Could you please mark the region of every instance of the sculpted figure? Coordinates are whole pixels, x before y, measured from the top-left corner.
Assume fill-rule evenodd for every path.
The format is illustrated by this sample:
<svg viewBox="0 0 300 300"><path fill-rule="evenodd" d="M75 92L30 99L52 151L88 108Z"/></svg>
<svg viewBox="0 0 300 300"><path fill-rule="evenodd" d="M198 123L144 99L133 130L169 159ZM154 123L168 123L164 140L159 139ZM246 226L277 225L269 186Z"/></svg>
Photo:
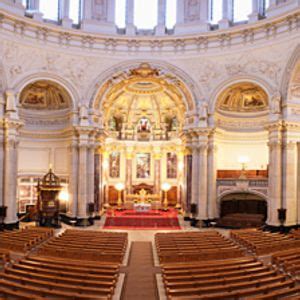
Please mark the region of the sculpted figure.
<svg viewBox="0 0 300 300"><path fill-rule="evenodd" d="M274 114L280 114L281 112L281 96L280 92L276 92L272 97L271 104L271 112Z"/></svg>
<svg viewBox="0 0 300 300"><path fill-rule="evenodd" d="M206 120L208 117L208 104L205 102L201 102L199 109L199 119L202 120Z"/></svg>

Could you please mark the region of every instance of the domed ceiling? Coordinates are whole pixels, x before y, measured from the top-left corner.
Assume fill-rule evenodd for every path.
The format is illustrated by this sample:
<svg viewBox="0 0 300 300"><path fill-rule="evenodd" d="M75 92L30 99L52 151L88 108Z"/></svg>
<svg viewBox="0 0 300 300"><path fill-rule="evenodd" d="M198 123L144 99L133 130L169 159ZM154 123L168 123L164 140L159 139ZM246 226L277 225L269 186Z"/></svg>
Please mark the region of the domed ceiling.
<svg viewBox="0 0 300 300"><path fill-rule="evenodd" d="M218 100L218 107L217 107L219 111L240 112L244 113L251 112L259 112L268 110L268 97L266 93L262 88L255 84L251 83L240 83L233 85L226 89L221 95Z"/></svg>
<svg viewBox="0 0 300 300"><path fill-rule="evenodd" d="M22 108L38 110L55 110L64 109L70 107L71 101L70 97L67 91L62 87L55 83L48 81L44 80L40 80L30 84L25 87L22 92L20 96L20 103Z"/></svg>
<svg viewBox="0 0 300 300"><path fill-rule="evenodd" d="M175 86L169 83L164 79L158 76L158 71L150 67L148 64L145 63L140 65L137 69L131 70L129 76L125 79L114 85L106 95L103 106L106 122L112 117L122 118L123 122L127 123L128 127L132 126L142 117L147 117L157 129L166 119L170 119L176 117L179 122L183 121L185 109L185 106L182 100L182 95Z"/></svg>

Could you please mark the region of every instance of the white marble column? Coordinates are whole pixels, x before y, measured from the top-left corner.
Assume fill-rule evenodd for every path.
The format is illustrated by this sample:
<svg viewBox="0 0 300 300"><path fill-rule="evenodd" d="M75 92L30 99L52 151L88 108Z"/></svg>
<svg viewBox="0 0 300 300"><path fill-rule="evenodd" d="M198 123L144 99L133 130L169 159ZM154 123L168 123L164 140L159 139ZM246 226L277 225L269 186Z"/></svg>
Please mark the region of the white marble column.
<svg viewBox="0 0 300 300"><path fill-rule="evenodd" d="M224 29L229 28L233 20L233 0L223 0L223 7L222 14L222 18L219 22L219 27L220 29Z"/></svg>
<svg viewBox="0 0 300 300"><path fill-rule="evenodd" d="M285 226L292 226L297 224L297 209L295 209L297 206L297 181L298 151L296 142L291 135L294 134L290 130L289 124L286 124L283 138L282 157L283 161L282 166L283 166L282 175L282 188L283 186L282 194L283 208L287 209L286 210L286 217Z"/></svg>
<svg viewBox="0 0 300 300"><path fill-rule="evenodd" d="M280 224L278 217L278 209L282 208L282 203L281 199L282 197L282 127L281 123L277 123L269 126L269 161L268 194L269 201L268 206L268 213L267 224L273 226L279 226Z"/></svg>
<svg viewBox="0 0 300 300"><path fill-rule="evenodd" d="M218 217L217 204L217 148L214 135L213 133L209 136L208 149L208 175L207 186L208 208L208 219L214 219Z"/></svg>
<svg viewBox="0 0 300 300"><path fill-rule="evenodd" d="M5 101L3 96L1 92L0 93L0 206L3 206L4 204L3 191L3 184L4 160L4 144L5 140L4 121L4 109Z"/></svg>
<svg viewBox="0 0 300 300"><path fill-rule="evenodd" d="M258 21L260 17L260 12L263 10L261 9L262 3L264 1L260 0L252 0L252 11L250 15L248 16L250 24L251 23Z"/></svg>
<svg viewBox="0 0 300 300"><path fill-rule="evenodd" d="M166 29L166 0L158 0L158 16L157 25L155 29L155 34L158 35L165 35Z"/></svg>
<svg viewBox="0 0 300 300"><path fill-rule="evenodd" d="M192 183L191 202L193 204L197 204L198 206L199 194L199 149L198 145L193 145L192 148Z"/></svg>
<svg viewBox="0 0 300 300"><path fill-rule="evenodd" d="M71 18L70 17L70 0L60 0L60 16L61 22L63 27L68 28L72 28L72 24L73 22Z"/></svg>
<svg viewBox="0 0 300 300"><path fill-rule="evenodd" d="M136 34L136 28L134 24L134 0L126 0L126 35L130 35L131 36Z"/></svg>
<svg viewBox="0 0 300 300"><path fill-rule="evenodd" d="M87 178L88 184L88 203L94 203L94 189L95 183L94 179L95 165L95 145L93 141L89 146L88 151L88 180Z"/></svg>
<svg viewBox="0 0 300 300"><path fill-rule="evenodd" d="M126 193L131 194L132 192L132 153L126 153L126 180L125 185L126 189Z"/></svg>
<svg viewBox="0 0 300 300"><path fill-rule="evenodd" d="M198 207L198 216L199 220L207 220L208 218L208 210L207 187L207 152L208 148L207 146L207 142L202 142L201 144L200 142L199 161L199 182L198 180L199 188L199 193L198 200L199 198Z"/></svg>
<svg viewBox="0 0 300 300"><path fill-rule="evenodd" d="M79 161L78 152L78 143L76 139L74 138L71 142L69 153L70 164L69 165L69 200L68 215L71 217L76 217L77 215L78 199L78 165Z"/></svg>
<svg viewBox="0 0 300 300"><path fill-rule="evenodd" d="M6 225L7 224L15 224L18 222L17 213L17 200L16 196L17 192L17 180L18 146L18 130L21 124L17 121L6 120L5 127L4 155L4 184L3 188L4 192L4 205L7 206L7 215L4 221Z"/></svg>
<svg viewBox="0 0 300 300"><path fill-rule="evenodd" d="M81 133L79 139L79 158L78 181L78 218L82 219L86 219L88 216L87 210L88 196L88 146L89 148L88 142L89 144L88 132L84 133Z"/></svg>
<svg viewBox="0 0 300 300"><path fill-rule="evenodd" d="M29 4L28 9L32 12L32 16L34 20L41 21L43 21L43 13L41 13L39 9L40 5L39 4L39 0L29 0Z"/></svg>

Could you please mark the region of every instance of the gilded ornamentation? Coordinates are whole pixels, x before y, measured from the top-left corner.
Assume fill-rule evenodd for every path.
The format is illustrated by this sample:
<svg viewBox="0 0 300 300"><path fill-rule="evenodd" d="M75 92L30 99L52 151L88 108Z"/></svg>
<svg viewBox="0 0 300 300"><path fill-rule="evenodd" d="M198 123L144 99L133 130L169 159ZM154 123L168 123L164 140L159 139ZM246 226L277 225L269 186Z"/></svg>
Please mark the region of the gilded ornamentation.
<svg viewBox="0 0 300 300"><path fill-rule="evenodd" d="M23 108L36 109L62 109L70 107L71 99L67 92L61 87L51 82L41 80L28 85L22 92L20 96L20 103Z"/></svg>
<svg viewBox="0 0 300 300"><path fill-rule="evenodd" d="M266 93L263 89L258 86L251 83L240 83L232 86L225 90L219 98L218 103L218 109L222 111L246 112L265 111L268 107L268 97Z"/></svg>

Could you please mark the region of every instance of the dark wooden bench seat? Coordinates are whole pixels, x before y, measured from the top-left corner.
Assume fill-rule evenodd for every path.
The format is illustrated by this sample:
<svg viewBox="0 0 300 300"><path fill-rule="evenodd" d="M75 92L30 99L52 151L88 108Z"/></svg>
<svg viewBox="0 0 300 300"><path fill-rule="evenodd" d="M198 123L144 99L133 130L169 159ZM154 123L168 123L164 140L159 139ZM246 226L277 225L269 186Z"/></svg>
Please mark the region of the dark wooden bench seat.
<svg viewBox="0 0 300 300"><path fill-rule="evenodd" d="M3 273L5 274L1 274L1 278L4 280L16 283L28 285L39 288L43 288L58 291L77 293L83 295L96 295L103 296L112 295L113 291L113 288L103 288L85 287L76 285L76 286L68 284L65 284L52 282L41 280L24 278L23 276L19 276Z"/></svg>
<svg viewBox="0 0 300 300"><path fill-rule="evenodd" d="M245 289L236 291L225 291L203 295L193 295L173 296L169 296L169 300L222 300L232 300L249 299L253 299L253 297L260 295L264 295L275 291L294 287L294 281L290 280L287 280L282 282L278 282L259 287L260 286ZM275 300L274 298L271 300Z"/></svg>
<svg viewBox="0 0 300 300"><path fill-rule="evenodd" d="M1 288L9 289L13 291L29 293L32 295L32 299L36 299L35 297L37 296L42 298L59 299L78 299L85 300L83 299L100 300L106 300L111 299L111 296L91 295L84 294L83 296L82 294L75 292L70 292L60 291L56 289L52 289L44 287L38 287L32 286L23 282L23 283L12 282L4 279L0 279L0 284Z"/></svg>

